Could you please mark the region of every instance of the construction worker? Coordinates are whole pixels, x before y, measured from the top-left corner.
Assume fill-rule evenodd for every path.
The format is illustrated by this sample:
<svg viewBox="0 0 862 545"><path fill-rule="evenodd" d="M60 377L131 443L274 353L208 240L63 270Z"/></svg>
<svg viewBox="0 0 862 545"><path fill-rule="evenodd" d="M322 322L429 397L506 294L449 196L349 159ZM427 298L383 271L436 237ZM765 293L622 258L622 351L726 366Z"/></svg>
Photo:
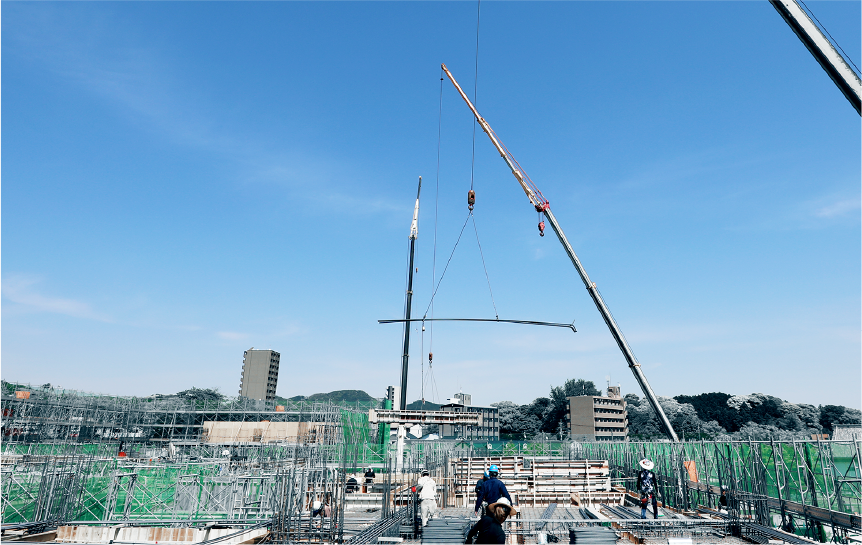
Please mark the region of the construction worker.
<svg viewBox="0 0 862 545"><path fill-rule="evenodd" d="M641 468L637 476L637 488L640 494L641 518L646 519L647 506L651 499L654 519L658 519L658 512L656 494L655 495L657 482L655 474L652 471L654 464L651 460L643 459L638 462Z"/></svg>
<svg viewBox="0 0 862 545"><path fill-rule="evenodd" d="M310 528L314 526L315 518L319 516L320 520L318 526L320 528L322 528L324 518L325 514L324 515L325 508L324 503L318 500L319 499L314 499L311 504L311 515L309 524Z"/></svg>
<svg viewBox="0 0 862 545"><path fill-rule="evenodd" d="M512 506L510 501L503 497L488 506L488 514L484 515L470 530L466 536L465 543L473 543L473 537L479 535L474 543L481 544L502 544L506 543L506 536L501 524L510 516L517 514L516 509Z"/></svg>
<svg viewBox="0 0 862 545"><path fill-rule="evenodd" d="M488 470L489 476L488 480L483 483L482 488L482 493L477 498L474 510L475 514L479 515L481 506L484 514L485 510L483 505L488 506L497 502L500 498L505 497L509 502L510 507L513 501L504 484L498 479L499 469L497 465L491 465Z"/></svg>
<svg viewBox="0 0 862 545"><path fill-rule="evenodd" d="M475 492L478 497L482 495L482 491L484 482L488 480L489 476L489 471L485 470L482 478L477 481L475 488Z"/></svg>
<svg viewBox="0 0 862 545"><path fill-rule="evenodd" d="M433 518L437 511L436 494L436 482L431 478L428 470L423 470L421 478L417 481L417 491L419 492L422 526L426 526L429 518Z"/></svg>
<svg viewBox="0 0 862 545"><path fill-rule="evenodd" d="M364 483L363 492L372 492L373 482L375 477L375 473L371 467L368 467L364 475Z"/></svg>

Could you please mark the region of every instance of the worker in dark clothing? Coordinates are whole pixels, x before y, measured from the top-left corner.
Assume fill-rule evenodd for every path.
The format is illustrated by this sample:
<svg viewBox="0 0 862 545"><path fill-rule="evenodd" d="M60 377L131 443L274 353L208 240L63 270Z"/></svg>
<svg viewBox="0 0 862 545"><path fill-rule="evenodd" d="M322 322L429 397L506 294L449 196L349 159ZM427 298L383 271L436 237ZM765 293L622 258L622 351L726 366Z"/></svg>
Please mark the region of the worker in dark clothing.
<svg viewBox="0 0 862 545"><path fill-rule="evenodd" d="M643 459L639 463L642 469L638 472L637 479L637 487L640 494L641 518L646 519L647 504L651 501L654 515L654 519L658 519L658 511L655 490L657 482L655 474L652 471L654 464L651 460Z"/></svg>
<svg viewBox="0 0 862 545"><path fill-rule="evenodd" d="M479 535L474 543L481 544L503 544L507 541L502 525L509 516L513 516L518 513L506 498L500 498L498 502L493 503L488 506L488 514L484 516L471 528L466 537L465 543L473 543L473 537Z"/></svg>
<svg viewBox="0 0 862 545"><path fill-rule="evenodd" d="M366 472L364 474L364 485L363 492L372 492L373 482L375 477L375 473L371 467L368 467Z"/></svg>
<svg viewBox="0 0 862 545"><path fill-rule="evenodd" d="M474 511L478 515L483 502L489 506L504 497L509 501L509 505L512 505L512 500L504 484L497 478L499 474L499 470L497 465L491 465L488 470L489 474L489 479L483 483L482 490L482 494L478 496L475 506Z"/></svg>
<svg viewBox="0 0 862 545"><path fill-rule="evenodd" d="M482 491L484 482L488 480L489 474L487 470L485 470L482 478L477 481L475 488L475 492L478 497L482 495Z"/></svg>

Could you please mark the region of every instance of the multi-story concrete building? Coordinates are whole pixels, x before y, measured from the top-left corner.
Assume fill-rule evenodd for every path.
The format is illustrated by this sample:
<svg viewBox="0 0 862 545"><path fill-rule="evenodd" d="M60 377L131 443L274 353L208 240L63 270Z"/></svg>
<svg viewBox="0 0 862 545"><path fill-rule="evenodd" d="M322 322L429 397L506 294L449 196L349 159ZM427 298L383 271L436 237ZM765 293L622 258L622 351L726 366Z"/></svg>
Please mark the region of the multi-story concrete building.
<svg viewBox="0 0 862 545"><path fill-rule="evenodd" d="M482 407L470 405L471 399L470 394L459 393L440 407L441 411L478 413L482 415L482 424L478 426L443 424L439 426L440 437L444 439L453 439L499 441L500 424L498 411L497 407Z"/></svg>
<svg viewBox="0 0 862 545"><path fill-rule="evenodd" d="M252 347L244 353L242 374L239 395L245 398L269 402L274 401L278 378L280 354L272 350L256 350Z"/></svg>
<svg viewBox="0 0 862 545"><path fill-rule="evenodd" d="M626 402L622 399L619 387L608 387L608 396L578 396L568 397L568 411L566 416L569 432L572 437L582 437L598 441L626 441L628 436L628 424Z"/></svg>
<svg viewBox="0 0 862 545"><path fill-rule="evenodd" d="M460 392L453 396L453 399L457 400L461 404L467 406L471 406L472 404L471 398L471 394L467 394Z"/></svg>

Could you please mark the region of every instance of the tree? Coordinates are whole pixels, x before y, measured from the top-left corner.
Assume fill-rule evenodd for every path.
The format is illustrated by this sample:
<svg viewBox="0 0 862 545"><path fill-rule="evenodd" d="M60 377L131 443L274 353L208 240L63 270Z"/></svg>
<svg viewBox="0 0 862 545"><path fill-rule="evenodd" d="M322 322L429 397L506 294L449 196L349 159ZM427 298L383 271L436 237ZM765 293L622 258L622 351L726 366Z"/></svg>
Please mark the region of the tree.
<svg viewBox="0 0 862 545"><path fill-rule="evenodd" d="M658 401L675 431L678 435L693 438L714 438L726 435L726 431L715 420L705 422L700 419L693 405L686 403L680 403L674 398L658 397ZM627 404L630 435L646 439L664 438L665 434L663 427L649 403L640 403L635 395L636 404Z"/></svg>
<svg viewBox="0 0 862 545"><path fill-rule="evenodd" d="M219 392L217 388L213 389L208 389L192 387L192 388L177 393L177 397L188 399L192 401L220 401L226 398L225 396Z"/></svg>
<svg viewBox="0 0 862 545"><path fill-rule="evenodd" d="M521 426L522 414L519 406L511 401L503 401L490 404L498 409L498 415L500 422L500 433L509 435L518 433Z"/></svg>
<svg viewBox="0 0 862 545"><path fill-rule="evenodd" d="M707 393L692 396L680 395L673 398L680 403L684 403L691 404L697 412L699 418L704 422L715 421L723 428L729 431L737 431L742 424L739 420L739 414L737 410L728 406L728 401L732 396L728 394L719 392Z"/></svg>

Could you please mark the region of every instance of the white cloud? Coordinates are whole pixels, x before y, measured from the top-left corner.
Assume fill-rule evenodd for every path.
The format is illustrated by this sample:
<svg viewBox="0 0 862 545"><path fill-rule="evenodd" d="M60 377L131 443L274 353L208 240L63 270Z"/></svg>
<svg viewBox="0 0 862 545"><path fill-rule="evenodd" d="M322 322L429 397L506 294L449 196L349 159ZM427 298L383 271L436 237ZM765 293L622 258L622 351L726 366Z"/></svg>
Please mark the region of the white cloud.
<svg viewBox="0 0 862 545"><path fill-rule="evenodd" d="M838 217L853 211L860 209L860 199L844 199L821 207L815 211L815 216L823 218L831 218Z"/></svg>
<svg viewBox="0 0 862 545"><path fill-rule="evenodd" d="M111 318L96 312L85 302L67 298L46 296L35 291L33 287L41 281L34 277L23 275L12 275L2 279L2 298L18 306L18 309L27 312L41 312L59 314L75 317L106 322L113 322Z"/></svg>

